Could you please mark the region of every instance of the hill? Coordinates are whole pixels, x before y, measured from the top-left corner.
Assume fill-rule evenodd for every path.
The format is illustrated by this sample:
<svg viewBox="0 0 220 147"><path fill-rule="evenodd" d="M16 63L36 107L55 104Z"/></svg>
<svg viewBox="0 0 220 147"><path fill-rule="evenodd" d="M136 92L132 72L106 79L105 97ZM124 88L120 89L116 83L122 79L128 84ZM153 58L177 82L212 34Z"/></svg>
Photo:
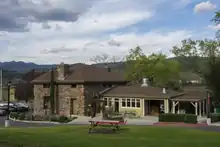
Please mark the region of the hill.
<svg viewBox="0 0 220 147"><path fill-rule="evenodd" d="M47 70L53 67L55 67L55 65L41 65L29 62L29 63L24 62L20 61L16 62L17 61L13 61L9 62L0 62L0 69L3 69L9 71L13 71L17 72L22 73L29 71L33 69L46 71Z"/></svg>
<svg viewBox="0 0 220 147"><path fill-rule="evenodd" d="M34 69L37 71L46 71L56 66L55 64L49 65L41 65L33 63L29 63L18 61L20 62L12 61L10 62L0 62L0 68L4 70L4 72L3 77L6 79L20 79L23 74L33 69ZM174 58L170 58L167 60L175 60L179 62L181 67L181 72L191 72L195 63L199 64L199 66L205 68L205 62L206 62L205 58L196 58L198 59L186 57L176 57ZM117 62L113 63L104 63L92 64L99 67L105 67L107 66L115 70L123 71L125 68L125 62ZM195 78L195 74L191 76ZM190 75L189 73L188 75Z"/></svg>

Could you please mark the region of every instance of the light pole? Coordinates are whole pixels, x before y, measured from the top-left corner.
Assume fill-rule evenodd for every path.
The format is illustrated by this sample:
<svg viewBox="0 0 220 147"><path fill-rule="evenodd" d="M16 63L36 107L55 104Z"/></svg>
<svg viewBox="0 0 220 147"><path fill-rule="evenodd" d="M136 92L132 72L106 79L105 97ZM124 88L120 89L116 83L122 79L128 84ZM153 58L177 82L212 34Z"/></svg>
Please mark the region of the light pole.
<svg viewBox="0 0 220 147"><path fill-rule="evenodd" d="M7 91L8 89L8 95L7 108L7 117L5 121L5 127L9 127L10 123L9 119L10 111L10 92L11 82L10 80L7 84L7 89L8 87Z"/></svg>

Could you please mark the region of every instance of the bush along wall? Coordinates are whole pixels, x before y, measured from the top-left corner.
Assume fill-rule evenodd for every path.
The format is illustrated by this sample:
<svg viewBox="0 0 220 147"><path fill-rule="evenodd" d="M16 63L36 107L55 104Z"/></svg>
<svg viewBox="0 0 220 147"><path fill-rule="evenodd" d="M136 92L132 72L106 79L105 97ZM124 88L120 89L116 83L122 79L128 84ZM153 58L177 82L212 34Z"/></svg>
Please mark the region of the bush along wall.
<svg viewBox="0 0 220 147"><path fill-rule="evenodd" d="M36 115L34 116L23 113L11 112L10 114L10 118L20 120L36 121L48 121L62 123L67 123L77 118L78 117L69 117L61 115L60 116L56 115L57 116L53 115L55 116L43 115Z"/></svg>
<svg viewBox="0 0 220 147"><path fill-rule="evenodd" d="M178 122L191 123L196 124L197 122L197 116L192 114L176 114L168 113L166 114L160 114L159 117L159 122Z"/></svg>
<svg viewBox="0 0 220 147"><path fill-rule="evenodd" d="M220 122L220 114L218 113L214 113L210 115L210 118L212 123L216 122Z"/></svg>

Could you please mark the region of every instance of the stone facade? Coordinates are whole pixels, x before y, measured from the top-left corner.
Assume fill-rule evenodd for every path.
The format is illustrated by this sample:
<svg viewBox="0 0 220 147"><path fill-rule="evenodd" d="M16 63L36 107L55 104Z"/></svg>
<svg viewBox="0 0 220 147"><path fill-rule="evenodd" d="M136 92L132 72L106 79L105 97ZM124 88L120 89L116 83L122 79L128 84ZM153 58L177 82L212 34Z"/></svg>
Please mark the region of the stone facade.
<svg viewBox="0 0 220 147"><path fill-rule="evenodd" d="M77 84L79 85L57 85L55 89L55 110L56 114L60 114L65 115L67 116L71 114L80 115L88 115L88 111L89 111L93 96L99 92L100 91L104 89L104 88L101 84L97 84L81 85ZM50 102L48 102L48 108L44 110L44 97L50 95L50 91L49 88L44 88L43 85L35 85L34 88L34 115L42 115L49 114L50 112ZM71 106L71 98L73 102L74 100L73 106ZM72 110L74 112L71 112L71 107L73 107Z"/></svg>
<svg viewBox="0 0 220 147"><path fill-rule="evenodd" d="M78 115L83 115L84 113L84 104L85 106L84 99L84 86L82 85L77 85L76 87L72 87L72 85L58 85L58 97L59 109L58 107L59 114L68 115L69 115L72 113L70 112L71 108L71 99L73 99L75 104L73 107L75 107L74 110L73 114Z"/></svg>
<svg viewBox="0 0 220 147"><path fill-rule="evenodd" d="M59 84L55 85L54 97L55 113L60 115L64 115L68 116L72 114L79 115L89 115L89 113L91 109L91 105L94 104L92 100L98 93L99 92L107 88L107 87L103 86L102 83L94 83L78 84L70 83L71 80L66 82L64 82L65 78L68 73L69 69L69 66L63 63L61 63L61 64L57 66L55 73L55 80L57 80ZM35 83L34 88L34 115L44 115L50 113L50 88L46 88L42 85L44 84ZM48 106L45 110L44 103L45 105L45 96L49 97L49 101L47 101L47 106Z"/></svg>
<svg viewBox="0 0 220 147"><path fill-rule="evenodd" d="M34 100L33 104L34 108L34 115L44 115L49 113L50 111L50 105L48 102L48 108L46 109L44 109L44 98L45 96L49 96L49 92L50 92L49 88L44 88L43 85L34 85Z"/></svg>

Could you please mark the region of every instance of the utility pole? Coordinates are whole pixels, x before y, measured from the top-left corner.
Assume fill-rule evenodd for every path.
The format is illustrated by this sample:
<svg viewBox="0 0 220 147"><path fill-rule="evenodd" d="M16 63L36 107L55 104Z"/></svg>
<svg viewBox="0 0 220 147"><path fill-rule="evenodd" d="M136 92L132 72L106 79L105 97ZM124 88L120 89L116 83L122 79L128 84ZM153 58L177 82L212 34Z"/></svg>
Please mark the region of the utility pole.
<svg viewBox="0 0 220 147"><path fill-rule="evenodd" d="M54 70L52 67L50 78L50 95L51 109L51 113L53 116L55 111L54 100L54 93L55 89L54 88L55 84L54 77Z"/></svg>
<svg viewBox="0 0 220 147"><path fill-rule="evenodd" d="M0 87L1 85L0 94L0 101L3 101L3 80L2 82L3 78L3 71L4 70L0 69Z"/></svg>

